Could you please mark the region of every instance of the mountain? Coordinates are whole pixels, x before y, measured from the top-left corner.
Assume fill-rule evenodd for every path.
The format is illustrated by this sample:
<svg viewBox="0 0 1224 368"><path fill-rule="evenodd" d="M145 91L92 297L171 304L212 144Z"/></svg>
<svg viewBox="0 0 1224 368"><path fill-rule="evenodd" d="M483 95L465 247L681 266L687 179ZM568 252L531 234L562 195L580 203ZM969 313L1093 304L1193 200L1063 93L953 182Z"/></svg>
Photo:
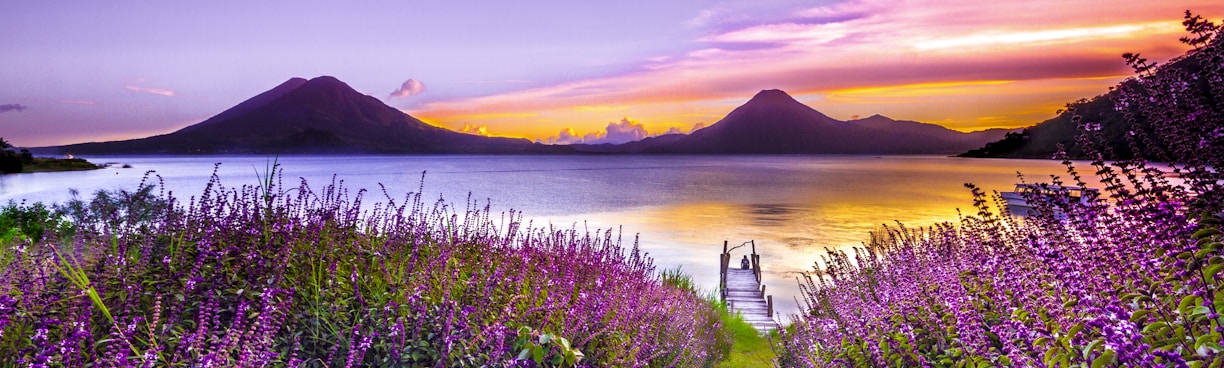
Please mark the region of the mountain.
<svg viewBox="0 0 1224 368"><path fill-rule="evenodd" d="M465 134L430 125L385 104L376 98L358 92L334 77L324 76L309 80L294 78L201 122L168 134L122 141L77 144L38 149L48 153L95 154L243 154L298 153L321 154L376 153L395 154L443 154L560 153L573 152L573 148L533 143L525 139L495 138Z"/></svg>
<svg viewBox="0 0 1224 368"><path fill-rule="evenodd" d="M999 129L969 133L958 132L937 125L908 121L899 121L877 115L858 120L842 121L827 116L797 101L781 90L764 90L714 124L685 136L662 139L651 147L634 147L647 153L716 154L954 154L1003 138L1007 131Z"/></svg>

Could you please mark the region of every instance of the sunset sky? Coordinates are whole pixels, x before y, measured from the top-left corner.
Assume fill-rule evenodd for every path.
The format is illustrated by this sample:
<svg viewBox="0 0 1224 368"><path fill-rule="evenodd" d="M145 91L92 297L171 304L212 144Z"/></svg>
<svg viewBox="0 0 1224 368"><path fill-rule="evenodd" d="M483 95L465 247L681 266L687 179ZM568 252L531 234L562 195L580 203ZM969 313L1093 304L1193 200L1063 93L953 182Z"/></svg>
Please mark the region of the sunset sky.
<svg viewBox="0 0 1224 368"><path fill-rule="evenodd" d="M782 89L824 113L842 120L875 114L939 124L958 130L1023 127L1048 119L1066 102L1100 94L1130 73L1119 55L1130 50L1160 62L1184 52L1180 20L1187 9L1219 22L1224 15L1224 2L1217 0L1139 1L1072 1L1050 0L996 1L892 0L807 1L560 1L483 2L471 1L271 1L166 2L144 1L19 1L0 4L0 136L19 147L133 138L170 132L203 120L292 77L335 76L359 90L430 123L458 130L563 142L612 136L689 132L695 125L711 124L762 89Z"/></svg>

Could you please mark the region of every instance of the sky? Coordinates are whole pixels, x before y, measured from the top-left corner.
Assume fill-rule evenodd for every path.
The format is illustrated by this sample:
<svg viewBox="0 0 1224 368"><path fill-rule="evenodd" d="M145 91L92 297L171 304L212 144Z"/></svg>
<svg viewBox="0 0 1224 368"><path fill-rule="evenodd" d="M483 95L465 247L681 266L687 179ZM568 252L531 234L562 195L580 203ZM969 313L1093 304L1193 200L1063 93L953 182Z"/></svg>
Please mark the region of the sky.
<svg viewBox="0 0 1224 368"><path fill-rule="evenodd" d="M1131 73L1119 55L1133 51L1159 62L1185 53L1180 22L1186 9L1218 22L1224 17L1224 2L1213 0L1136 1L1058 0L946 1L942 0L568 1L221 1L205 2L115 1L17 1L0 4L0 138L21 147L136 138L171 132L201 121L293 77L335 76L357 89L428 123L471 133L562 143L624 140L711 125L762 89L780 89L829 116L844 120L879 114L898 119L934 123L962 131L1029 126L1049 118L1068 101L1099 95Z"/></svg>

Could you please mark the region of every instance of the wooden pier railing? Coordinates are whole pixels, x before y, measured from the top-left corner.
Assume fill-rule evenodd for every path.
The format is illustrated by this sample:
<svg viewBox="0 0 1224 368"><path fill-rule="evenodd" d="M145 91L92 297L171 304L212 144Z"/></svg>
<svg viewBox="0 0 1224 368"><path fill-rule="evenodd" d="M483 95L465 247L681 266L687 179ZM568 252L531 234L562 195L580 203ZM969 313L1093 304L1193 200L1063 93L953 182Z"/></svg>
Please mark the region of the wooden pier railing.
<svg viewBox="0 0 1224 368"><path fill-rule="evenodd" d="M772 295L765 295L766 288L762 283L762 274L760 256L756 251L754 241L750 241L728 249L728 243L724 241L723 251L720 255L720 273L719 290L720 298L735 312L742 314L747 321L760 331L765 332L776 329L777 325L773 318L774 312ZM751 245L751 253L744 256L748 261L748 268L744 269L741 265L733 265L731 252L746 245Z"/></svg>

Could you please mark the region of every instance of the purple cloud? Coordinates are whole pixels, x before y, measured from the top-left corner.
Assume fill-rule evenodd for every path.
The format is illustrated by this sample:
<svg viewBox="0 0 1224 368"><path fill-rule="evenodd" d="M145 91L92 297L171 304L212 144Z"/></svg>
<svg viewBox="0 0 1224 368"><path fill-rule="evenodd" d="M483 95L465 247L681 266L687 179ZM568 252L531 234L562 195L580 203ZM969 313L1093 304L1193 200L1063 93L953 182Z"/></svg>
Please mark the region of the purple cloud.
<svg viewBox="0 0 1224 368"><path fill-rule="evenodd" d="M606 129L606 133L594 143L606 143L617 144L640 140L650 136L644 126L641 122L631 120L627 118L623 118L620 122L609 123Z"/></svg>
<svg viewBox="0 0 1224 368"><path fill-rule="evenodd" d="M21 111L29 107L19 104L5 104L0 106L0 112Z"/></svg>
<svg viewBox="0 0 1224 368"><path fill-rule="evenodd" d="M421 82L411 78L406 81L396 90L390 93L389 98L405 98L422 93L426 91L426 86Z"/></svg>

